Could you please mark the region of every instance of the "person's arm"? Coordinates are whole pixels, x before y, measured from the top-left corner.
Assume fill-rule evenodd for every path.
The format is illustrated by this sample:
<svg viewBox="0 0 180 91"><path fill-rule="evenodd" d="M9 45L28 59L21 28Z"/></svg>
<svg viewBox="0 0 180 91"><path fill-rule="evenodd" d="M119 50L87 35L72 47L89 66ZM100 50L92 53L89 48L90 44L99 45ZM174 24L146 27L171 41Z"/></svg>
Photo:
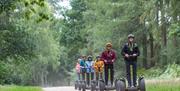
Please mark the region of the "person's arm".
<svg viewBox="0 0 180 91"><path fill-rule="evenodd" d="M126 46L127 45L124 45L121 51L121 55L124 56L125 56L126 52L125 50Z"/></svg>
<svg viewBox="0 0 180 91"><path fill-rule="evenodd" d="M76 72L79 68L77 62L76 65L75 69L76 67Z"/></svg>
<svg viewBox="0 0 180 91"><path fill-rule="evenodd" d="M127 45L126 43L123 47L121 52L122 56L128 58L129 56L129 54L127 52Z"/></svg>
<svg viewBox="0 0 180 91"><path fill-rule="evenodd" d="M93 66L95 70L97 67L96 62L95 61Z"/></svg>
<svg viewBox="0 0 180 91"><path fill-rule="evenodd" d="M101 57L101 58L104 62L108 62L107 61L105 58L105 52L102 52Z"/></svg>
<svg viewBox="0 0 180 91"><path fill-rule="evenodd" d="M140 56L140 51L137 45L135 48L135 52L137 56Z"/></svg>
<svg viewBox="0 0 180 91"><path fill-rule="evenodd" d="M104 62L101 62L101 67L104 68Z"/></svg>
<svg viewBox="0 0 180 91"><path fill-rule="evenodd" d="M117 52L113 51L112 60L112 62L115 62L116 58L116 53Z"/></svg>

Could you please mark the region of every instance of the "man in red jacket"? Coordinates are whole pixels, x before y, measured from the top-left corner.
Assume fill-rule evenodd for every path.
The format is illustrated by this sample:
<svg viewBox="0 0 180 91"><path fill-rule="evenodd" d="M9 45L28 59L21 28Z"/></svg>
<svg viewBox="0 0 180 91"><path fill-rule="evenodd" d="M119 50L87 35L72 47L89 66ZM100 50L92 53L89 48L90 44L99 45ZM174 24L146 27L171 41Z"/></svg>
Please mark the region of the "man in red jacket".
<svg viewBox="0 0 180 91"><path fill-rule="evenodd" d="M109 71L108 71L110 68L110 74L111 78L110 76L111 83L111 87L113 85L114 75L114 67L113 63L115 62L116 58L116 54L114 50L112 50L112 44L111 43L107 43L106 46L106 50L102 52L101 57L104 61L104 68L105 80L105 84L108 85L108 75Z"/></svg>

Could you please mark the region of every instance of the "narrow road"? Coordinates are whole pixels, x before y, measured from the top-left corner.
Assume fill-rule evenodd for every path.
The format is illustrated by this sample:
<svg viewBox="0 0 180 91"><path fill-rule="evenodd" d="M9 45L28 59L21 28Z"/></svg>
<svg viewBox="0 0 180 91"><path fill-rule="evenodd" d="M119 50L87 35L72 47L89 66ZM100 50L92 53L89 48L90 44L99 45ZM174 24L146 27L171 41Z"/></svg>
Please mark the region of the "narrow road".
<svg viewBox="0 0 180 91"><path fill-rule="evenodd" d="M71 87L51 87L43 88L43 91L76 91L73 86Z"/></svg>
<svg viewBox="0 0 180 91"><path fill-rule="evenodd" d="M150 84L156 84L154 83L159 84L172 84L170 83L176 84L180 84L180 78L175 78L177 79L166 79L160 80L156 79L152 80L154 79L148 80L146 80L146 85L147 83ZM43 91L77 91L79 90L75 90L73 86L64 86L60 87L49 87L43 88ZM88 89L87 91L89 91Z"/></svg>

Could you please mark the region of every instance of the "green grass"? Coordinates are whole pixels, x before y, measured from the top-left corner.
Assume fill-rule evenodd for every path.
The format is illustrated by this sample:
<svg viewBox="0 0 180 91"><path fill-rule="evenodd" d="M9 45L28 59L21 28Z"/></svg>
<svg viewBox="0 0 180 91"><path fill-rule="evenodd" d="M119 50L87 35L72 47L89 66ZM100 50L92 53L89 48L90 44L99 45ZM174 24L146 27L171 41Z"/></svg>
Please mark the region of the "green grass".
<svg viewBox="0 0 180 91"><path fill-rule="evenodd" d="M146 87L147 91L180 91L180 84L174 83L167 83L163 84L162 82L162 84L158 83L159 84L150 84L146 85Z"/></svg>
<svg viewBox="0 0 180 91"><path fill-rule="evenodd" d="M41 91L43 90L39 87L23 86L0 86L0 91Z"/></svg>

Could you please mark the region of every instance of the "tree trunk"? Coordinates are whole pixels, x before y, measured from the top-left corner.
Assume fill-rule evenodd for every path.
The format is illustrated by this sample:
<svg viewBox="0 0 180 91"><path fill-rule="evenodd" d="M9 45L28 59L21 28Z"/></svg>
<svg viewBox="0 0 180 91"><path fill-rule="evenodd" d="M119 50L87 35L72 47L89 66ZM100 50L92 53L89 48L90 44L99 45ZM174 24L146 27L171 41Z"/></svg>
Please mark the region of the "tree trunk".
<svg viewBox="0 0 180 91"><path fill-rule="evenodd" d="M144 21L143 28L144 26L143 35L143 67L147 69L148 68L147 61L147 34L146 36L147 28L145 27L145 23Z"/></svg>
<svg viewBox="0 0 180 91"><path fill-rule="evenodd" d="M159 14L160 8L160 1L158 0L156 2L156 18L155 22L156 26L155 24L156 30L157 32L158 30L157 34L158 32L158 39L156 40L159 40L160 35L161 35L159 31L160 29L159 25L160 27L159 23L160 25L160 12ZM153 60L156 60L155 63L156 64L160 63L161 58L160 55L159 50L160 52L161 48L159 41L158 43L155 43L154 49L155 53L154 57L155 55L155 59Z"/></svg>
<svg viewBox="0 0 180 91"><path fill-rule="evenodd" d="M167 63L167 57L166 53L167 53L166 49L167 45L167 31L165 17L165 11L164 6L165 6L164 2L165 4L164 0L160 0L160 4L161 16L161 26L160 27L161 31L162 41L163 47L162 48L164 49L164 53L163 54L165 55L162 56L163 60L162 58L162 62L165 66Z"/></svg>
<svg viewBox="0 0 180 91"><path fill-rule="evenodd" d="M175 38L173 38L174 46L175 47L177 48L178 46L177 35L175 33L173 37ZM175 24L178 23L178 19L177 16L178 16L176 11L175 13L174 11L173 15L173 19Z"/></svg>
<svg viewBox="0 0 180 91"><path fill-rule="evenodd" d="M151 67L155 66L154 53L154 39L152 33L149 33L150 39L150 61L151 59L150 63L151 61L150 65Z"/></svg>

